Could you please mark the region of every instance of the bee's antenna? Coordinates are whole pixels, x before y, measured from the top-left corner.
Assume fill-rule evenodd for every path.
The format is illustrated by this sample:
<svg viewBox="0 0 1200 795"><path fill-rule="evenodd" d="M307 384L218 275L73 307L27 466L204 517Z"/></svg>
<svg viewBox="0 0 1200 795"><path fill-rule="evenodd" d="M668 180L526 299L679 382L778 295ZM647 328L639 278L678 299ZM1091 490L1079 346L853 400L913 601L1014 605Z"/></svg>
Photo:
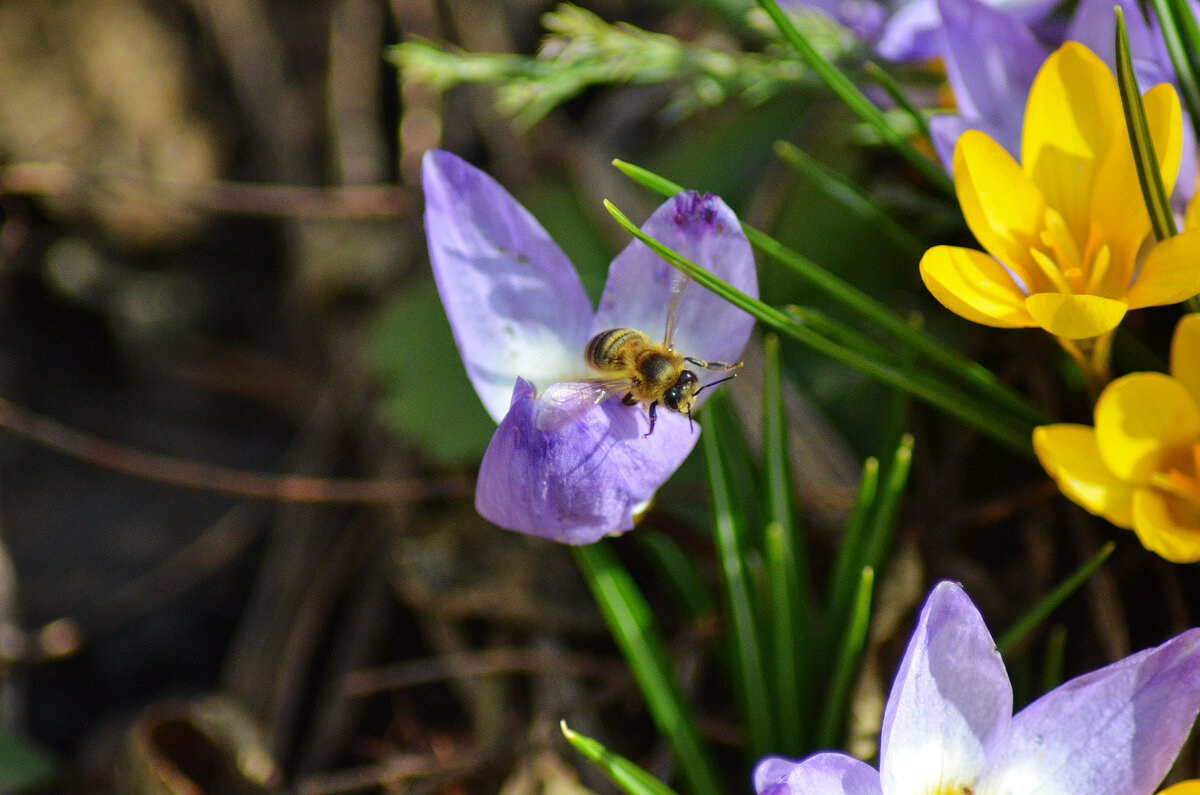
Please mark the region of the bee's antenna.
<svg viewBox="0 0 1200 795"><path fill-rule="evenodd" d="M693 395L693 397L703 391L709 388L714 387L720 384L733 379L736 378L736 373L726 377L699 387Z"/></svg>
<svg viewBox="0 0 1200 795"><path fill-rule="evenodd" d="M694 426L693 424L691 408L689 406L688 410L687 415L689 419L689 434L694 433Z"/></svg>

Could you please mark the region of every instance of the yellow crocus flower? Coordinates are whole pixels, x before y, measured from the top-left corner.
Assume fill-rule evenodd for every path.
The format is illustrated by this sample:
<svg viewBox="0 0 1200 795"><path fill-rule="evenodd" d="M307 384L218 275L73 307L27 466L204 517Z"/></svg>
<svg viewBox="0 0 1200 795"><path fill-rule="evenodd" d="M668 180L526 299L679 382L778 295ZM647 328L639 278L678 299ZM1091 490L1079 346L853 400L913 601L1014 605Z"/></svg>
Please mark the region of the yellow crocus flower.
<svg viewBox="0 0 1200 795"><path fill-rule="evenodd" d="M1171 786L1159 792L1159 795L1200 795L1200 780L1187 780Z"/></svg>
<svg viewBox="0 0 1200 795"><path fill-rule="evenodd" d="M1181 302L1200 292L1200 232L1189 232L1155 243L1139 184L1116 81L1108 67L1085 46L1069 41L1047 59L1031 88L1024 121L1021 164L985 133L967 130L956 143L953 167L956 192L969 227L987 253L955 246L937 246L926 252L919 267L928 290L949 309L972 321L998 327L1042 327L1075 353L1071 340L1086 340L1110 333L1129 309ZM1182 145L1180 102L1172 86L1160 83L1142 97L1164 182L1169 190L1176 180Z"/></svg>
<svg viewBox="0 0 1200 795"><path fill-rule="evenodd" d="M1200 561L1200 313L1185 316L1177 326L1171 349L1170 375L1148 372L1134 373L1112 381L1101 393L1094 410L1094 426L1059 424L1038 427L1032 440L1039 459L1065 495L1089 511L1123 528L1133 529L1146 548L1175 563Z"/></svg>

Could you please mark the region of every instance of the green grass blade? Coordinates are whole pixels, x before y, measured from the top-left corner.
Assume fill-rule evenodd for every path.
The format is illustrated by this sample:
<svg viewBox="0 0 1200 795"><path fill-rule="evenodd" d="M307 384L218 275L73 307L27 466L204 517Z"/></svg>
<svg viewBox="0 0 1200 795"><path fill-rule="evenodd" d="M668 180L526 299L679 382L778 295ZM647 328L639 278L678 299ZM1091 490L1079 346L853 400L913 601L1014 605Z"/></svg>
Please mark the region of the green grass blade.
<svg viewBox="0 0 1200 795"><path fill-rule="evenodd" d="M815 746L819 748L830 748L839 746L849 708L849 702L855 677L859 668L868 632L874 574L872 569L868 567L861 570L849 619L841 638L831 674L828 690L829 695L823 709Z"/></svg>
<svg viewBox="0 0 1200 795"><path fill-rule="evenodd" d="M1048 632L1044 657L1041 685L1041 692L1046 693L1054 689L1063 682L1065 665L1066 629L1061 625L1055 625Z"/></svg>
<svg viewBox="0 0 1200 795"><path fill-rule="evenodd" d="M1160 25L1163 38L1175 71L1182 100L1191 118L1194 129L1200 134L1200 30L1186 0L1151 0Z"/></svg>
<svg viewBox="0 0 1200 795"><path fill-rule="evenodd" d="M604 541L595 544L571 547L577 563L616 642L631 669L646 702L647 708L659 732L675 751L682 773L694 795L719 795L723 792L710 751L699 736L690 705L686 702L647 603L628 572Z"/></svg>
<svg viewBox="0 0 1200 795"><path fill-rule="evenodd" d="M691 276L695 281L753 316L768 327L884 383L898 388L928 403L988 435L1011 450L1032 457L1031 426L998 411L995 407L981 404L977 398L963 392L937 375L902 358L882 361L834 343L780 310L770 306L731 286L641 231L609 201L604 205L623 227L671 264Z"/></svg>
<svg viewBox="0 0 1200 795"><path fill-rule="evenodd" d="M783 37L794 47L802 59L856 115L877 132L880 138L933 185L948 196L955 196L953 183L941 166L916 150L902 133L892 126L878 107L855 86L854 82L816 51L794 25L775 0L759 0L759 4L771 18Z"/></svg>
<svg viewBox="0 0 1200 795"><path fill-rule="evenodd" d="M782 392L782 370L778 337L768 334L764 341L763 390L763 449L767 528L764 541L765 572L770 600L763 611L769 616L769 629L772 642L775 698L778 718L776 743L772 750L785 755L802 753L810 707L805 700L813 674L809 654L814 636L812 589L804 539L794 512L787 429Z"/></svg>
<svg viewBox="0 0 1200 795"><path fill-rule="evenodd" d="M1117 79L1136 168L1144 200L1155 235L1160 241L1177 233L1174 220L1146 119L1145 110L1134 73L1128 35L1122 10L1116 6L1116 53Z"/></svg>
<svg viewBox="0 0 1200 795"><path fill-rule="evenodd" d="M868 457L864 462L854 506L844 525L833 564L833 572L827 587L826 606L822 628L822 648L831 650L836 648L837 639L855 600L858 588L858 579L861 572L860 561L864 558L867 545L868 531L878 495L879 479L879 464L876 458ZM832 659L822 660L825 673L831 671Z"/></svg>
<svg viewBox="0 0 1200 795"><path fill-rule="evenodd" d="M663 534L643 527L636 535L638 541L663 577L668 581L679 595L686 609L694 619L715 613L717 609L715 600L703 577L696 568L693 558L689 556L670 538Z"/></svg>
<svg viewBox="0 0 1200 795"><path fill-rule="evenodd" d="M701 436L711 493L716 551L725 589L732 645L731 655L746 734L748 755L755 759L769 752L774 735L772 699L765 667L765 658L752 595L754 591L746 561L748 548L745 519L733 489L734 476L724 450L730 443L729 438L735 431L718 410L724 395L718 393L709 403Z"/></svg>
<svg viewBox="0 0 1200 795"><path fill-rule="evenodd" d="M1003 654L1011 651L1037 626L1042 622L1085 582L1104 562L1115 548L1115 543L1110 541L1103 545L1097 553L1082 565L1040 602L1017 621L997 639L997 647Z"/></svg>
<svg viewBox="0 0 1200 795"><path fill-rule="evenodd" d="M869 225L885 236L905 255L918 261L926 250L926 246L897 222L873 203L858 187L826 168L797 147L785 141L778 141L775 145L775 153L794 169L829 202L839 205L865 225Z"/></svg>
<svg viewBox="0 0 1200 795"><path fill-rule="evenodd" d="M911 100L898 81L889 73L873 61L868 61L863 64L864 71L882 87L889 96L911 119L917 129L925 139L931 139L931 131L926 117Z"/></svg>
<svg viewBox="0 0 1200 795"><path fill-rule="evenodd" d="M565 720L560 722L560 728L565 738L577 751L594 764L628 795L677 795L674 791L647 771L625 758L610 751L600 743L570 729Z"/></svg>
<svg viewBox="0 0 1200 795"><path fill-rule="evenodd" d="M983 366L965 356L863 292L752 226L743 223L743 230L754 247L782 264L806 282L939 367L961 379L985 397L1031 426L1048 423L1049 419L1024 396L1001 381ZM636 182L664 196L670 196L685 189L676 183L638 166L615 159L613 165Z"/></svg>
<svg viewBox="0 0 1200 795"><path fill-rule="evenodd" d="M811 692L814 676L809 651L812 647L813 630L810 611L799 596L793 539L778 523L770 523L765 532L765 559L770 601L768 606L774 688L773 701L776 706L777 736L771 751L785 755L800 755L805 748L806 728L810 722L810 705L806 696Z"/></svg>
<svg viewBox="0 0 1200 795"><path fill-rule="evenodd" d="M911 465L914 440L912 434L904 434L888 469L882 491L877 499L864 559L861 565L882 572L884 568L885 557L889 549L896 521L896 516L906 484Z"/></svg>

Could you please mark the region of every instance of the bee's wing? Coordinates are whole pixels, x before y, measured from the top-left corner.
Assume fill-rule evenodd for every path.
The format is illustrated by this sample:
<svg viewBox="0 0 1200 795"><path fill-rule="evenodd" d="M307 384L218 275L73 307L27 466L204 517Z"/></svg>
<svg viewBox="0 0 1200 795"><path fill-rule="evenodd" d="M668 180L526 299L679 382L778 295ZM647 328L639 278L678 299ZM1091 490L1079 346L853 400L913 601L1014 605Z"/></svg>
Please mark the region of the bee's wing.
<svg viewBox="0 0 1200 795"><path fill-rule="evenodd" d="M535 421L536 428L543 431L555 431L578 419L607 396L615 392L628 389L630 384L629 378L621 379L601 379L555 383L545 390L538 400L539 406Z"/></svg>
<svg viewBox="0 0 1200 795"><path fill-rule="evenodd" d="M679 318L679 308L682 297L693 280L690 276L674 268L668 301L663 344L669 347L673 346L673 341Z"/></svg>

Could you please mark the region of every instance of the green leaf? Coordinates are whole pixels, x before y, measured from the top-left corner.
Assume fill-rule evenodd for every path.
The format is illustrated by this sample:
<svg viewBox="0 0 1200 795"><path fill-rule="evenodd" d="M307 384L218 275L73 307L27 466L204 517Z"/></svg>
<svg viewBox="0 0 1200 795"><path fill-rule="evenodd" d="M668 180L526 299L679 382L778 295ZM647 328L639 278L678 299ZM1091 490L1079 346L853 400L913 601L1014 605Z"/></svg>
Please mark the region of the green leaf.
<svg viewBox="0 0 1200 795"><path fill-rule="evenodd" d="M648 604L627 570L618 560L607 542L602 541L595 544L571 547L572 552L615 641L629 665L660 735L670 744L678 759L682 773L694 795L720 795L722 791L710 751L700 737L690 705L686 701L675 673L671 666Z"/></svg>
<svg viewBox="0 0 1200 795"><path fill-rule="evenodd" d="M869 624L874 573L870 567L865 567L860 574L848 622L842 635L832 669L827 698L822 714L815 745L819 748L838 747L848 714L852 686L857 675L866 641Z"/></svg>
<svg viewBox="0 0 1200 795"><path fill-rule="evenodd" d="M773 703L765 667L765 657L752 597L753 590L747 567L748 543L746 521L734 492L732 464L725 451L735 430L725 412L716 411L726 399L719 393L709 401L701 440L704 450L711 491L715 545L725 588L736 682L747 736L747 751L753 759L770 752L773 733Z"/></svg>
<svg viewBox="0 0 1200 795"><path fill-rule="evenodd" d="M1082 565L1049 594L1017 621L997 639L997 647L1003 654L1011 651L1034 629L1042 622L1085 582L1104 562L1115 548L1115 542L1109 541L1091 558Z"/></svg>
<svg viewBox="0 0 1200 795"><path fill-rule="evenodd" d="M1167 193L1165 189L1148 126L1144 107L1133 68L1131 52L1123 13L1120 7L1116 7L1116 53L1117 79L1136 168L1144 199L1155 235L1161 241L1177 233Z"/></svg>
<svg viewBox="0 0 1200 795"><path fill-rule="evenodd" d="M661 576L674 587L693 618L698 618L715 613L717 609L715 600L704 579L696 567L693 558L686 554L672 538L643 526L636 535L637 540L650 557Z"/></svg>
<svg viewBox="0 0 1200 795"><path fill-rule="evenodd" d="M916 150L908 141L902 132L895 129L888 121L884 113L864 94L856 87L853 81L822 56L806 39L774 0L759 0L759 4L768 14L785 39L794 47L804 61L850 109L879 134L880 138L917 170L939 190L952 198L955 194L953 183L941 166Z"/></svg>
<svg viewBox="0 0 1200 795"><path fill-rule="evenodd" d="M807 683L813 681L810 650L814 638L812 592L804 539L799 523L794 516L787 427L782 392L782 372L778 337L768 334L764 340L763 391L763 449L767 528L764 540L765 571L769 601L762 609L770 617L769 628L773 652L774 684L778 734L775 753L800 754L804 749L804 734L808 724Z"/></svg>
<svg viewBox="0 0 1200 795"><path fill-rule="evenodd" d="M931 139L931 131L926 117L911 100L897 80L889 73L877 64L871 61L866 61L863 66L866 73L879 84L896 104L901 109L907 114L925 139Z"/></svg>
<svg viewBox="0 0 1200 795"><path fill-rule="evenodd" d="M560 722L560 728L564 736L572 746L607 775L613 782L629 795L675 795L674 791L647 771L625 758L610 751L599 742L571 730L565 720Z"/></svg>
<svg viewBox="0 0 1200 795"><path fill-rule="evenodd" d="M497 425L486 412L467 377L433 281L427 278L383 309L370 332L368 354L371 366L381 380L384 393L380 406L383 422L402 436L418 443L439 464L448 466L470 464L479 461Z"/></svg>

